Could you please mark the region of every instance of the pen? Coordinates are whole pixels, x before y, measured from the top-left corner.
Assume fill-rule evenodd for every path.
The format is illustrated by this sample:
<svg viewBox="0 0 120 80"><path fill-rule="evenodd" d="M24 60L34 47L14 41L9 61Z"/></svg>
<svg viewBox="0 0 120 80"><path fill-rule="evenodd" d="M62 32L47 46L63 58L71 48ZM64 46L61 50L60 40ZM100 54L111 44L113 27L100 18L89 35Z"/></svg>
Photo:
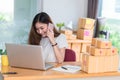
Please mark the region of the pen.
<svg viewBox="0 0 120 80"><path fill-rule="evenodd" d="M17 74L17 72L4 72L6 73L2 73L5 74Z"/></svg>
<svg viewBox="0 0 120 80"><path fill-rule="evenodd" d="M62 66L61 68L67 70L69 70L67 68Z"/></svg>

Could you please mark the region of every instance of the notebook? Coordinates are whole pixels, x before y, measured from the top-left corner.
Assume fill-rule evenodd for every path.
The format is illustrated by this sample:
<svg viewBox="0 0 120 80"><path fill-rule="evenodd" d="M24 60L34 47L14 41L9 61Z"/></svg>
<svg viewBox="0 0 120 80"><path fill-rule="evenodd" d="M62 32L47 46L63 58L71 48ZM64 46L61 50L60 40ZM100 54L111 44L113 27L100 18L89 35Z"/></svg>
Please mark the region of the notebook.
<svg viewBox="0 0 120 80"><path fill-rule="evenodd" d="M28 68L35 69L46 70L54 66L53 64L45 63L45 61L43 55L42 46L38 45L40 46L35 45L31 45L19 44L15 44L7 43L5 44L8 57L9 65L13 67L15 67Z"/></svg>

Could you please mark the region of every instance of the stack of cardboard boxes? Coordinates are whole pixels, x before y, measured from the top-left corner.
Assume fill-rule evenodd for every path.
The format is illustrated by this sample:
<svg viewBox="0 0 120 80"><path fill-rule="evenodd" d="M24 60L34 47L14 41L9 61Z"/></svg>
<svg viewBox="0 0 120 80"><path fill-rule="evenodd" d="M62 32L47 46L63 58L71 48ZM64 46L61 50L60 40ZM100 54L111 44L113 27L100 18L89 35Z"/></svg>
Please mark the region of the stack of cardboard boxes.
<svg viewBox="0 0 120 80"><path fill-rule="evenodd" d="M92 44L89 46L87 46L87 53L82 54L82 70L88 73L97 73L104 72L117 71L118 69L118 65L119 57L118 59L119 55L118 57L118 51L116 47L112 47L112 44L109 40L97 38L93 38L92 40Z"/></svg>
<svg viewBox="0 0 120 80"><path fill-rule="evenodd" d="M86 18L80 18L78 24L77 37L78 39L87 40L92 40L94 27L95 21L94 19Z"/></svg>
<svg viewBox="0 0 120 80"><path fill-rule="evenodd" d="M78 27L77 34L73 34L73 31L67 29L63 31L60 32L65 34L67 39L69 43L68 44L68 48L74 50L76 54L76 61L80 61L81 57L80 59L81 55L81 53L84 52L86 52L86 46L91 44L90 41L92 40L94 27L95 21L94 19L86 18L80 18L78 23Z"/></svg>
<svg viewBox="0 0 120 80"><path fill-rule="evenodd" d="M78 27L77 34L77 38L83 40L85 40L88 41L86 40L91 41L93 36L94 30L95 20L90 18L80 18L78 22ZM82 53L86 52L86 46L90 45L90 43L81 43L80 57L80 61L79 59L80 63L82 60Z"/></svg>

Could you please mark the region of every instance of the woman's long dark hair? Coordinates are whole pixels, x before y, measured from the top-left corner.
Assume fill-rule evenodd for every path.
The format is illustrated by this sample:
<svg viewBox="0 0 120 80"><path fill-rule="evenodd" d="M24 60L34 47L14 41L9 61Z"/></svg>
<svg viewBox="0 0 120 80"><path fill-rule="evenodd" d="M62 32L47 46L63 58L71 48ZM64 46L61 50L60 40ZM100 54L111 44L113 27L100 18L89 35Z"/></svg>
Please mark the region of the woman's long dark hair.
<svg viewBox="0 0 120 80"><path fill-rule="evenodd" d="M42 12L40 13L39 13L34 17L31 28L29 35L28 42L28 44L35 45L39 45L40 43L41 38L42 36L36 32L36 28L35 25L37 22L44 23L48 25L50 23L54 24L53 23L51 19L47 13L43 12ZM54 37L56 37L60 35L60 34L55 28L55 26L53 30L54 34Z"/></svg>

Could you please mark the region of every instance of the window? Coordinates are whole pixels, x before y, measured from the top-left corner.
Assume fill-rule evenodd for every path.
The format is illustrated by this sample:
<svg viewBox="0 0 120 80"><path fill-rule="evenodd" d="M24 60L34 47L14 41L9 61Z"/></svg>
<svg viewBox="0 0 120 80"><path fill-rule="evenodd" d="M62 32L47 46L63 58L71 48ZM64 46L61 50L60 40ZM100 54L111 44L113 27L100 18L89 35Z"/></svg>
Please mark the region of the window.
<svg viewBox="0 0 120 80"><path fill-rule="evenodd" d="M34 16L37 12L38 7L37 4L38 6L38 1L41 1L39 0L0 0L0 31L1 29L0 34L0 49L5 49L5 43L15 43L26 44L27 42L29 32L32 20ZM39 5L40 7L40 4Z"/></svg>
<svg viewBox="0 0 120 80"><path fill-rule="evenodd" d="M115 5L115 11L116 13L120 13L120 0L116 0Z"/></svg>
<svg viewBox="0 0 120 80"><path fill-rule="evenodd" d="M13 14L14 10L13 12L14 7L13 9L14 5L14 0L0 0L0 22L4 22L7 21L5 22L10 21L13 19L13 15L15 14ZM7 8L6 6L7 4Z"/></svg>
<svg viewBox="0 0 120 80"><path fill-rule="evenodd" d="M120 0L102 0L102 6L101 13L101 17L106 17L106 21L105 25L100 28L102 29L110 32L110 39L112 42L113 46L117 47L120 53L120 30L119 32L120 28L119 26L120 24Z"/></svg>

